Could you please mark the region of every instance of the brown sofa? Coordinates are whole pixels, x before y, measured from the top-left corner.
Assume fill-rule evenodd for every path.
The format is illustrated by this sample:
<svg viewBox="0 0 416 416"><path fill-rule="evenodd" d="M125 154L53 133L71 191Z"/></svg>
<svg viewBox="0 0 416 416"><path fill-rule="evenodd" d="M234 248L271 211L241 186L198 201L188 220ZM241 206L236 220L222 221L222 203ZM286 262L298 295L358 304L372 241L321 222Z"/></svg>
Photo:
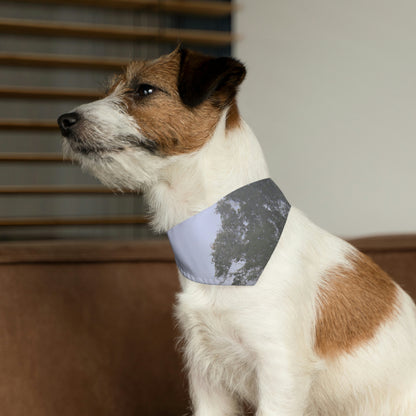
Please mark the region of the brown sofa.
<svg viewBox="0 0 416 416"><path fill-rule="evenodd" d="M182 415L187 413L188 406L186 385L181 369L180 358L174 347L177 337L172 316L172 307L178 286L173 256L167 240L147 242L46 242L0 243L0 414L10 416L85 416ZM371 256L416 299L416 235L359 239L352 242Z"/></svg>

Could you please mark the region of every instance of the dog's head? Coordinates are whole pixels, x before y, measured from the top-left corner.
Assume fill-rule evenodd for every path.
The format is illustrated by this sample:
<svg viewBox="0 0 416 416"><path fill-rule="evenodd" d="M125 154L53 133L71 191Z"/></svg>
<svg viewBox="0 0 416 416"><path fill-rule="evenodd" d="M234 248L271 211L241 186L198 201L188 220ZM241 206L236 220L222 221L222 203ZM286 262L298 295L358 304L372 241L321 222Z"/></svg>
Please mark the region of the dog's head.
<svg viewBox="0 0 416 416"><path fill-rule="evenodd" d="M97 101L77 107L71 112L60 116L58 121L64 140L64 151L66 155L78 161L107 185L121 189L135 189L149 186L157 175L157 171L165 166L171 158L197 151L210 139L224 111L228 111L228 127L238 124L238 112L234 100L239 85L245 77L245 67L233 58L214 58L178 47L173 53L152 61L134 61L128 66L123 74L115 77L105 97Z"/></svg>

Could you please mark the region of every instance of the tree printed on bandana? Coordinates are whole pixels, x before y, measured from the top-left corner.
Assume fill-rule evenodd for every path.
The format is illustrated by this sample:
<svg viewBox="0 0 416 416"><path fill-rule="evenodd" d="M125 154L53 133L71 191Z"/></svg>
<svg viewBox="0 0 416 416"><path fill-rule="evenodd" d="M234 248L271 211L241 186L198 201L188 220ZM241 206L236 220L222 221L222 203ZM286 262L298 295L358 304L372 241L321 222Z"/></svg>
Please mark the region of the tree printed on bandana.
<svg viewBox="0 0 416 416"><path fill-rule="evenodd" d="M260 276L272 253L283 229L290 207L282 193L272 181L259 181L255 187L242 188L232 193L217 203L216 212L221 217L221 227L212 246L212 259L215 266L215 275L219 282L232 281L231 285L247 285L254 284Z"/></svg>

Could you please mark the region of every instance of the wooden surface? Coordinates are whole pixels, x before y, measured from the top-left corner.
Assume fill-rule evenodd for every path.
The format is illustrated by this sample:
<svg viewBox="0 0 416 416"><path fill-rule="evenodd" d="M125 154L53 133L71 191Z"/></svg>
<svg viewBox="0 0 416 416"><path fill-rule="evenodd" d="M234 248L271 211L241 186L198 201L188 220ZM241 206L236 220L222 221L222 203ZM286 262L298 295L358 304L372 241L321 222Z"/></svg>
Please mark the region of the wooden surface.
<svg viewBox="0 0 416 416"><path fill-rule="evenodd" d="M226 3L214 1L188 0L42 0L41 3L46 3L53 4L91 6L148 11L153 12L188 14L216 17L220 17L230 15L236 8L230 3ZM40 3L40 0L17 0L21 2Z"/></svg>
<svg viewBox="0 0 416 416"><path fill-rule="evenodd" d="M70 56L58 55L38 54L0 52L0 65L16 66L56 68L64 68L68 69L72 68L85 69L100 69L105 70L118 71L129 63L128 59L107 58L103 57L98 58L94 58L79 56Z"/></svg>
<svg viewBox="0 0 416 416"><path fill-rule="evenodd" d="M187 44L213 46L223 46L231 44L235 39L233 35L228 32L165 28L147 28L131 27L108 25L97 25L73 23L32 20L0 18L0 32L9 34L30 35L62 37L87 38L140 41L160 42L176 44L182 42Z"/></svg>
<svg viewBox="0 0 416 416"><path fill-rule="evenodd" d="M59 163L64 161L68 162L68 159L63 159L63 155L59 153L0 153L0 162L34 162Z"/></svg>
<svg viewBox="0 0 416 416"><path fill-rule="evenodd" d="M14 227L49 226L77 226L100 225L123 225L146 224L149 222L146 217L138 215L121 215L117 216L108 216L102 217L100 216L88 217L22 217L14 218L10 217L4 218L0 218L0 226Z"/></svg>
<svg viewBox="0 0 416 416"><path fill-rule="evenodd" d="M95 241L45 241L23 242L0 242L0 263L38 263L61 262L74 262L78 263L87 262L107 262L130 261L149 261L174 262L173 252L167 239L151 241Z"/></svg>
<svg viewBox="0 0 416 416"><path fill-rule="evenodd" d="M90 101L103 97L103 92L97 90L77 89L65 89L49 88L27 87L4 86L0 86L0 98L38 99L63 99L67 100L70 99Z"/></svg>
<svg viewBox="0 0 416 416"><path fill-rule="evenodd" d="M19 261L26 262L37 261L41 262L48 261L72 261L81 262L87 259L94 261L109 261L150 258L163 261L174 261L173 254L167 239L146 241L103 241L99 240L83 241L44 241L22 242L0 242L0 262L10 262ZM352 244L368 253L380 250L395 252L406 251L416 251L416 233L407 235L377 236L349 240Z"/></svg>
<svg viewBox="0 0 416 416"><path fill-rule="evenodd" d="M0 119L0 129L5 130L35 130L37 131L42 130L47 131L54 130L58 131L58 126L57 121L53 120L37 120L15 119Z"/></svg>
<svg viewBox="0 0 416 416"><path fill-rule="evenodd" d="M349 240L349 242L360 250L368 252L374 252L393 251L401 251L416 250L416 234L403 234L399 235L387 235L358 238Z"/></svg>
<svg viewBox="0 0 416 416"><path fill-rule="evenodd" d="M120 191L110 189L103 186L88 186L84 185L78 186L69 186L65 185L59 186L49 186L0 186L0 195L36 195L41 194L45 195L56 194L62 194L66 195L75 194L115 194L118 196L135 194L139 194L131 191L118 192Z"/></svg>

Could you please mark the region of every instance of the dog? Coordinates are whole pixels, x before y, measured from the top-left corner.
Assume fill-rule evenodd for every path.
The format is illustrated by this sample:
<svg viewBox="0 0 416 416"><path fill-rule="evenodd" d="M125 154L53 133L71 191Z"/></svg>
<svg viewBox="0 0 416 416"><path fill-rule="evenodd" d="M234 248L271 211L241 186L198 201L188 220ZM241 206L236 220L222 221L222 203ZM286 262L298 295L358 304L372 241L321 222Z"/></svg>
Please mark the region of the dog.
<svg viewBox="0 0 416 416"><path fill-rule="evenodd" d="M385 273L367 257L346 242L320 229L293 206L286 212L284 227L255 284L247 285L204 284L186 277L179 267L181 290L177 297L176 314L183 336L183 348L193 414L197 416L229 416L241 414L247 404L260 416L416 416L416 308L410 297ZM59 117L58 121L63 137L64 152L110 188L142 192L149 208L152 227L159 232L168 232L203 212L237 190L270 177L258 140L240 115L236 101L237 92L246 74L244 64L230 57L216 58L178 47L174 52L151 61L134 61L111 84L104 98L81 106Z"/></svg>

